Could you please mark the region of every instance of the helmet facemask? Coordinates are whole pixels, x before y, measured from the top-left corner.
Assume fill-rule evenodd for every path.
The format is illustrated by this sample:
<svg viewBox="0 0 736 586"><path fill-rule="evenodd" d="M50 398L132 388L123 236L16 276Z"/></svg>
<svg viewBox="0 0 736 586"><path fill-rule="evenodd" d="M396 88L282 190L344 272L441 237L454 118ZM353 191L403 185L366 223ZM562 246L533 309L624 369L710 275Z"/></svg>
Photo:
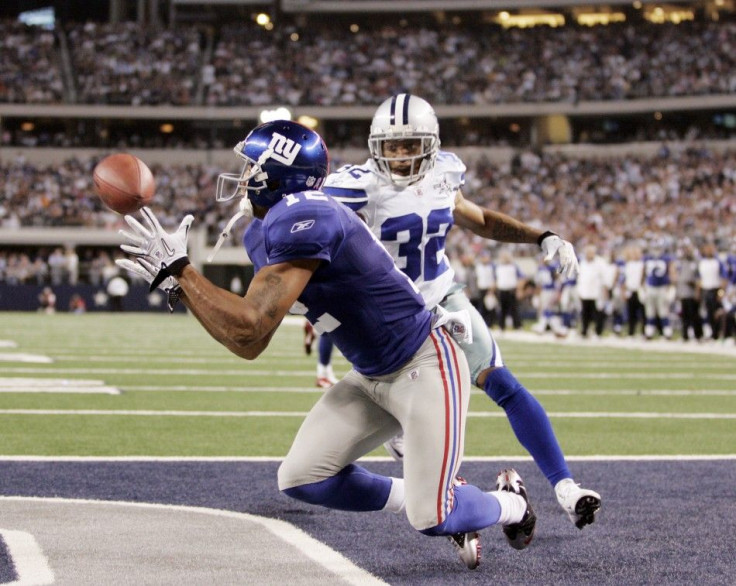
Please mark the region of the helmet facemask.
<svg viewBox="0 0 736 586"><path fill-rule="evenodd" d="M225 202L237 197L247 197L250 191L258 192L267 187L267 175L261 168L258 162L253 160L246 156L243 152L244 141L242 141L235 146L233 150L238 157L245 160L242 170L239 174L235 173L223 173L218 176L216 188L216 201L221 202Z"/></svg>
<svg viewBox="0 0 736 586"><path fill-rule="evenodd" d="M397 185L404 186L419 182L433 167L439 147L439 141L437 137L431 134L412 132L408 136L382 135L372 135L369 139L369 146L370 152L381 173ZM397 143L404 143L410 141L414 143L413 147L402 150L411 151L406 154L390 152L400 150L391 147ZM396 168L402 166L408 166L408 169L402 170Z"/></svg>

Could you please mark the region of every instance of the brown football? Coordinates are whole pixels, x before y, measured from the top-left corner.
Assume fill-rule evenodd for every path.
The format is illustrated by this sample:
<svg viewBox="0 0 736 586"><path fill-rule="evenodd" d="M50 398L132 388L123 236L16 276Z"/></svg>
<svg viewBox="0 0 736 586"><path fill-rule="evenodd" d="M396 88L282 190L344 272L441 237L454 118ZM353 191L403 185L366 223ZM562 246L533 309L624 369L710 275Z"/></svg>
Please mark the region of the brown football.
<svg viewBox="0 0 736 586"><path fill-rule="evenodd" d="M106 157L97 164L93 172L93 179L96 192L107 207L120 214L130 214L149 204L153 198L155 191L155 182L149 167L141 160L132 154L124 153L118 153Z"/></svg>

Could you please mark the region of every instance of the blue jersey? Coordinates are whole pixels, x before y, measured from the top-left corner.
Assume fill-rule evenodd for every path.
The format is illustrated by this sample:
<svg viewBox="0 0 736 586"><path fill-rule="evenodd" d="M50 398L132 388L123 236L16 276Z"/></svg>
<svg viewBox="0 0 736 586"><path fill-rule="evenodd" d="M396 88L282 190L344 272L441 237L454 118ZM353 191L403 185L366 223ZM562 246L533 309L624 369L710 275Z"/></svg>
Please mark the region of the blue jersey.
<svg viewBox="0 0 736 586"><path fill-rule="evenodd" d="M305 314L318 332L327 333L353 367L364 376L376 376L394 372L411 358L428 337L432 315L424 307L423 299L411 280L396 267L392 258L359 217L346 207L320 192L313 191L289 195L269 210L263 221L254 220L244 235L244 244L257 272L262 266L302 259L318 259L322 261L298 299L296 312Z"/></svg>
<svg viewBox="0 0 736 586"><path fill-rule="evenodd" d="M541 289L549 291L554 291L557 287L557 280L556 275L559 264L555 263L550 265L544 264L538 266L534 279L536 285Z"/></svg>
<svg viewBox="0 0 736 586"><path fill-rule="evenodd" d="M667 254L654 257L650 256L645 256L644 261L644 269L646 284L651 287L664 287L671 284L669 271L672 261L672 257Z"/></svg>

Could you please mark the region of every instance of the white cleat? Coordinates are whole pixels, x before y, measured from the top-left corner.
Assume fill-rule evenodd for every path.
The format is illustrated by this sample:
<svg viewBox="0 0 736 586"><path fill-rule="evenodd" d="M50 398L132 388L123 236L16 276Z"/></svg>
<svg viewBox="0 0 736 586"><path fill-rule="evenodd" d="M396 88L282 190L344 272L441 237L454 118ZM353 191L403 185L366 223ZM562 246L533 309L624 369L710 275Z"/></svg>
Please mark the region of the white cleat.
<svg viewBox="0 0 736 586"><path fill-rule="evenodd" d="M514 549L521 550L526 548L532 542L535 532L536 520L536 516L531 506L525 486L519 474L513 469L507 469L500 472L497 478L496 485L496 490L510 492L521 496L526 502L526 510L521 521L503 526L503 532L509 543Z"/></svg>
<svg viewBox="0 0 736 586"><path fill-rule="evenodd" d="M339 381L333 376L319 376L316 381L316 386L320 388L328 389L335 385Z"/></svg>
<svg viewBox="0 0 736 586"><path fill-rule="evenodd" d="M467 568L473 570L479 566L481 558L481 553L480 534L477 532L471 532L467 533L458 533L447 537L455 548L461 561L465 564Z"/></svg>
<svg viewBox="0 0 736 586"><path fill-rule="evenodd" d="M583 489L571 479L564 479L555 485L555 493L559 504L565 511L570 519L577 528L581 529L585 526L591 524L595 521L595 515L601 506L601 498L598 493L587 489Z"/></svg>

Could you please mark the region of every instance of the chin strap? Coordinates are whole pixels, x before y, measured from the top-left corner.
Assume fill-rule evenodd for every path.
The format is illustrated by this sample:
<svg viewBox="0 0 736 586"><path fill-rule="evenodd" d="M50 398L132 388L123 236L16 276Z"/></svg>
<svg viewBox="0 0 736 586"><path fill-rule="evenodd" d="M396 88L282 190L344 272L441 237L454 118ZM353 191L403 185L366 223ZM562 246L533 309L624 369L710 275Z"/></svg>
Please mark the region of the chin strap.
<svg viewBox="0 0 736 586"><path fill-rule="evenodd" d="M207 258L207 262L210 264L224 243L229 238L233 226L238 220L244 217L249 218L253 216L253 210L252 205L248 197L242 197L239 204L239 210L228 222L221 233L212 251Z"/></svg>

